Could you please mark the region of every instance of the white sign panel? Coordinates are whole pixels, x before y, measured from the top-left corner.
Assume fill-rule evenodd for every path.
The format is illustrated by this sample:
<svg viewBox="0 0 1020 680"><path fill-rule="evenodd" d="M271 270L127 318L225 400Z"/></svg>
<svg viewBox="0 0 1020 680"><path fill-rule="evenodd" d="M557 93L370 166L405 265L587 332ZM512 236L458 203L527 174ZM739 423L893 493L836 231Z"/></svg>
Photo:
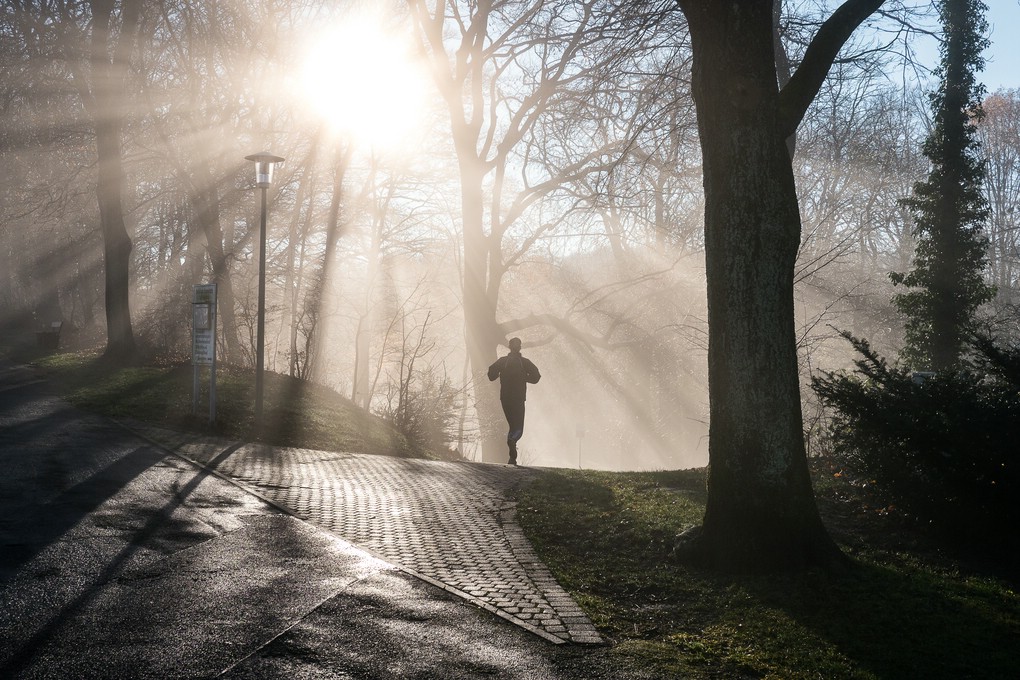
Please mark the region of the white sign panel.
<svg viewBox="0 0 1020 680"><path fill-rule="evenodd" d="M194 286L194 294L192 306L193 314L193 336L192 363L196 365L213 365L215 361L216 293L216 284L200 284Z"/></svg>

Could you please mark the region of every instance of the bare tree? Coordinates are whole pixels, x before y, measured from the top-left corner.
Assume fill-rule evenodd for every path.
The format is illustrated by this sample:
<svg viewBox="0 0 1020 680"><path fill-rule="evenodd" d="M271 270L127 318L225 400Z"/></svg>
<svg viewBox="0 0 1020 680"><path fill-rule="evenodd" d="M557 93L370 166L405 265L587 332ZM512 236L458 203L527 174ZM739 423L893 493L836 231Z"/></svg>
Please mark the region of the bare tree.
<svg viewBox="0 0 1020 680"><path fill-rule="evenodd" d="M515 252L505 253L506 240L525 215L555 190L613 162L625 144L588 147L556 167L533 165L523 146L533 134L539 121L553 112L563 92L584 79L591 68L589 61L613 37L615 7L596 2L551 3L540 0L497 2L489 0L466 4L451 0L441 0L431 5L424 0L408 0L425 51L431 60L437 84L447 106L460 175L463 240L463 295L466 341L477 407L495 412L495 397L482 376L505 338L496 318L501 285L508 271L535 242L560 222L540 222L519 239ZM483 455L486 460L499 460L503 455L498 436L483 429ZM481 413L481 423L499 420L492 414ZM514 172L520 173L517 188L508 181ZM456 33L456 47L449 35Z"/></svg>
<svg viewBox="0 0 1020 680"><path fill-rule="evenodd" d="M90 114L94 128L98 169L96 190L104 247L107 335L106 358L117 361L129 361L134 357L136 350L129 299L132 243L127 230L124 205L125 173L121 136L130 102L126 95L130 91L129 66L137 35L141 3L129 2L118 3L114 0L91 0L88 4L90 15L88 42L88 69L82 65L75 69L74 81L85 108ZM63 16L62 21L84 21L83 17Z"/></svg>
<svg viewBox="0 0 1020 680"><path fill-rule="evenodd" d="M978 125L978 134L985 157L986 176L983 187L989 210L987 227L989 242L989 267L993 284L997 287L1001 296L1010 291L1015 292L1020 282L1020 184L1020 90L998 91L985 100L983 107L985 115Z"/></svg>

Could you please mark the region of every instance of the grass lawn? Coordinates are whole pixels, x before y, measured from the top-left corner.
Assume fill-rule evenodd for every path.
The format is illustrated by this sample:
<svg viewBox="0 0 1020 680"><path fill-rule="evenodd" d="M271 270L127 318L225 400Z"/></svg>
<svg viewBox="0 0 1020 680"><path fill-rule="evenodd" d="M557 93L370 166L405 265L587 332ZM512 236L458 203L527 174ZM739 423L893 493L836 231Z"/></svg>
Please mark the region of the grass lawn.
<svg viewBox="0 0 1020 680"><path fill-rule="evenodd" d="M953 560L860 488L814 460L818 501L829 529L855 564L837 573L815 572L783 577L738 577L700 571L677 563L671 555L675 534L700 522L705 504L705 470L646 473L542 470L534 483L519 491L518 519L540 555L612 643L611 653L665 678L1016 678L1020 667L1020 609L1014 583L991 565L980 568ZM218 421L211 429L205 421L205 406L197 417L191 415L192 367L187 365L109 368L87 353L66 353L33 357L63 396L82 408L175 429L204 431L241 440L251 438L252 372L226 368L219 370ZM332 391L269 373L266 382L266 441L277 445L401 455L416 455L386 424Z"/></svg>
<svg viewBox="0 0 1020 680"><path fill-rule="evenodd" d="M260 440L272 445L405 456L417 456L404 438L380 418L366 412L332 390L276 373L264 373L263 434L255 435L253 422L254 384L253 371L227 366L217 367L216 422L208 424L208 369L204 369L200 379L202 393L196 415L192 415L194 371L190 364L155 366L111 367L98 360L98 355L89 351L36 356L33 363L44 371L66 399L79 407L116 418L135 420L172 429L192 430L235 439Z"/></svg>
<svg viewBox="0 0 1020 680"><path fill-rule="evenodd" d="M705 503L705 469L653 473L610 473L587 471L548 471L519 494L518 519L540 555L613 643L615 652L656 670L663 677L700 678L1016 678L1020 655L1020 606L1013 586L1004 578L969 571L941 555L890 515L864 507L858 494L848 493L848 483L818 482L820 506L834 536L853 558L854 566L838 573L818 572L776 577L745 577L703 572L677 563L670 555L677 531L700 523Z"/></svg>

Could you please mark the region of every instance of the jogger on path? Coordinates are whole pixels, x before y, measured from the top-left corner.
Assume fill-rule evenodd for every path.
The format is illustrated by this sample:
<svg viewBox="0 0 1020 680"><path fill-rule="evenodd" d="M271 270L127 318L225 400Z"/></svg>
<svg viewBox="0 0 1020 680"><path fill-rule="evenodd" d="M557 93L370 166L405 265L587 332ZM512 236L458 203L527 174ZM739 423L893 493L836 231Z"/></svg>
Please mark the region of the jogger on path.
<svg viewBox="0 0 1020 680"><path fill-rule="evenodd" d="M509 464L517 465L517 443L523 436L527 383L535 384L540 380L541 376L535 364L521 355L521 339L514 337L508 343L510 353L496 360L488 369L488 377L491 382L500 379L500 400L508 425L507 443L509 450Z"/></svg>

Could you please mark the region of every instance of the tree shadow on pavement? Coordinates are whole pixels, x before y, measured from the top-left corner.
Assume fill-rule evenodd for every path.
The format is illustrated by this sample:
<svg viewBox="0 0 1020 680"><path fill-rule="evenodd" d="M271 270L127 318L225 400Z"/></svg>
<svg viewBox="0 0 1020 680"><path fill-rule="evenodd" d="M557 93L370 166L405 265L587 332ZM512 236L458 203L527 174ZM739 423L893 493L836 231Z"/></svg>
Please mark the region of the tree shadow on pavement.
<svg viewBox="0 0 1020 680"><path fill-rule="evenodd" d="M18 509L15 522L8 529L9 538L0 559L0 574L16 572L50 544L58 540L90 513L95 510L145 470L162 460L165 454L144 446L135 449L85 480L68 488L43 504L22 506Z"/></svg>
<svg viewBox="0 0 1020 680"><path fill-rule="evenodd" d="M132 451L88 479L67 489L50 502L37 507L21 526L25 539L21 550L5 550L0 562L0 569L13 571L24 565L47 546L59 540L69 530L111 498L143 472L164 459L166 454L150 446L142 446ZM154 509L143 525L131 535L122 549L108 561L91 580L91 584L86 590L62 607L0 666L0 677L15 677L32 663L36 654L70 621L101 593L104 587L139 549L151 541L167 525L171 523L174 512L183 505L190 494L212 473L202 468L162 506ZM238 443L217 454L215 461L221 461L242 446Z"/></svg>

